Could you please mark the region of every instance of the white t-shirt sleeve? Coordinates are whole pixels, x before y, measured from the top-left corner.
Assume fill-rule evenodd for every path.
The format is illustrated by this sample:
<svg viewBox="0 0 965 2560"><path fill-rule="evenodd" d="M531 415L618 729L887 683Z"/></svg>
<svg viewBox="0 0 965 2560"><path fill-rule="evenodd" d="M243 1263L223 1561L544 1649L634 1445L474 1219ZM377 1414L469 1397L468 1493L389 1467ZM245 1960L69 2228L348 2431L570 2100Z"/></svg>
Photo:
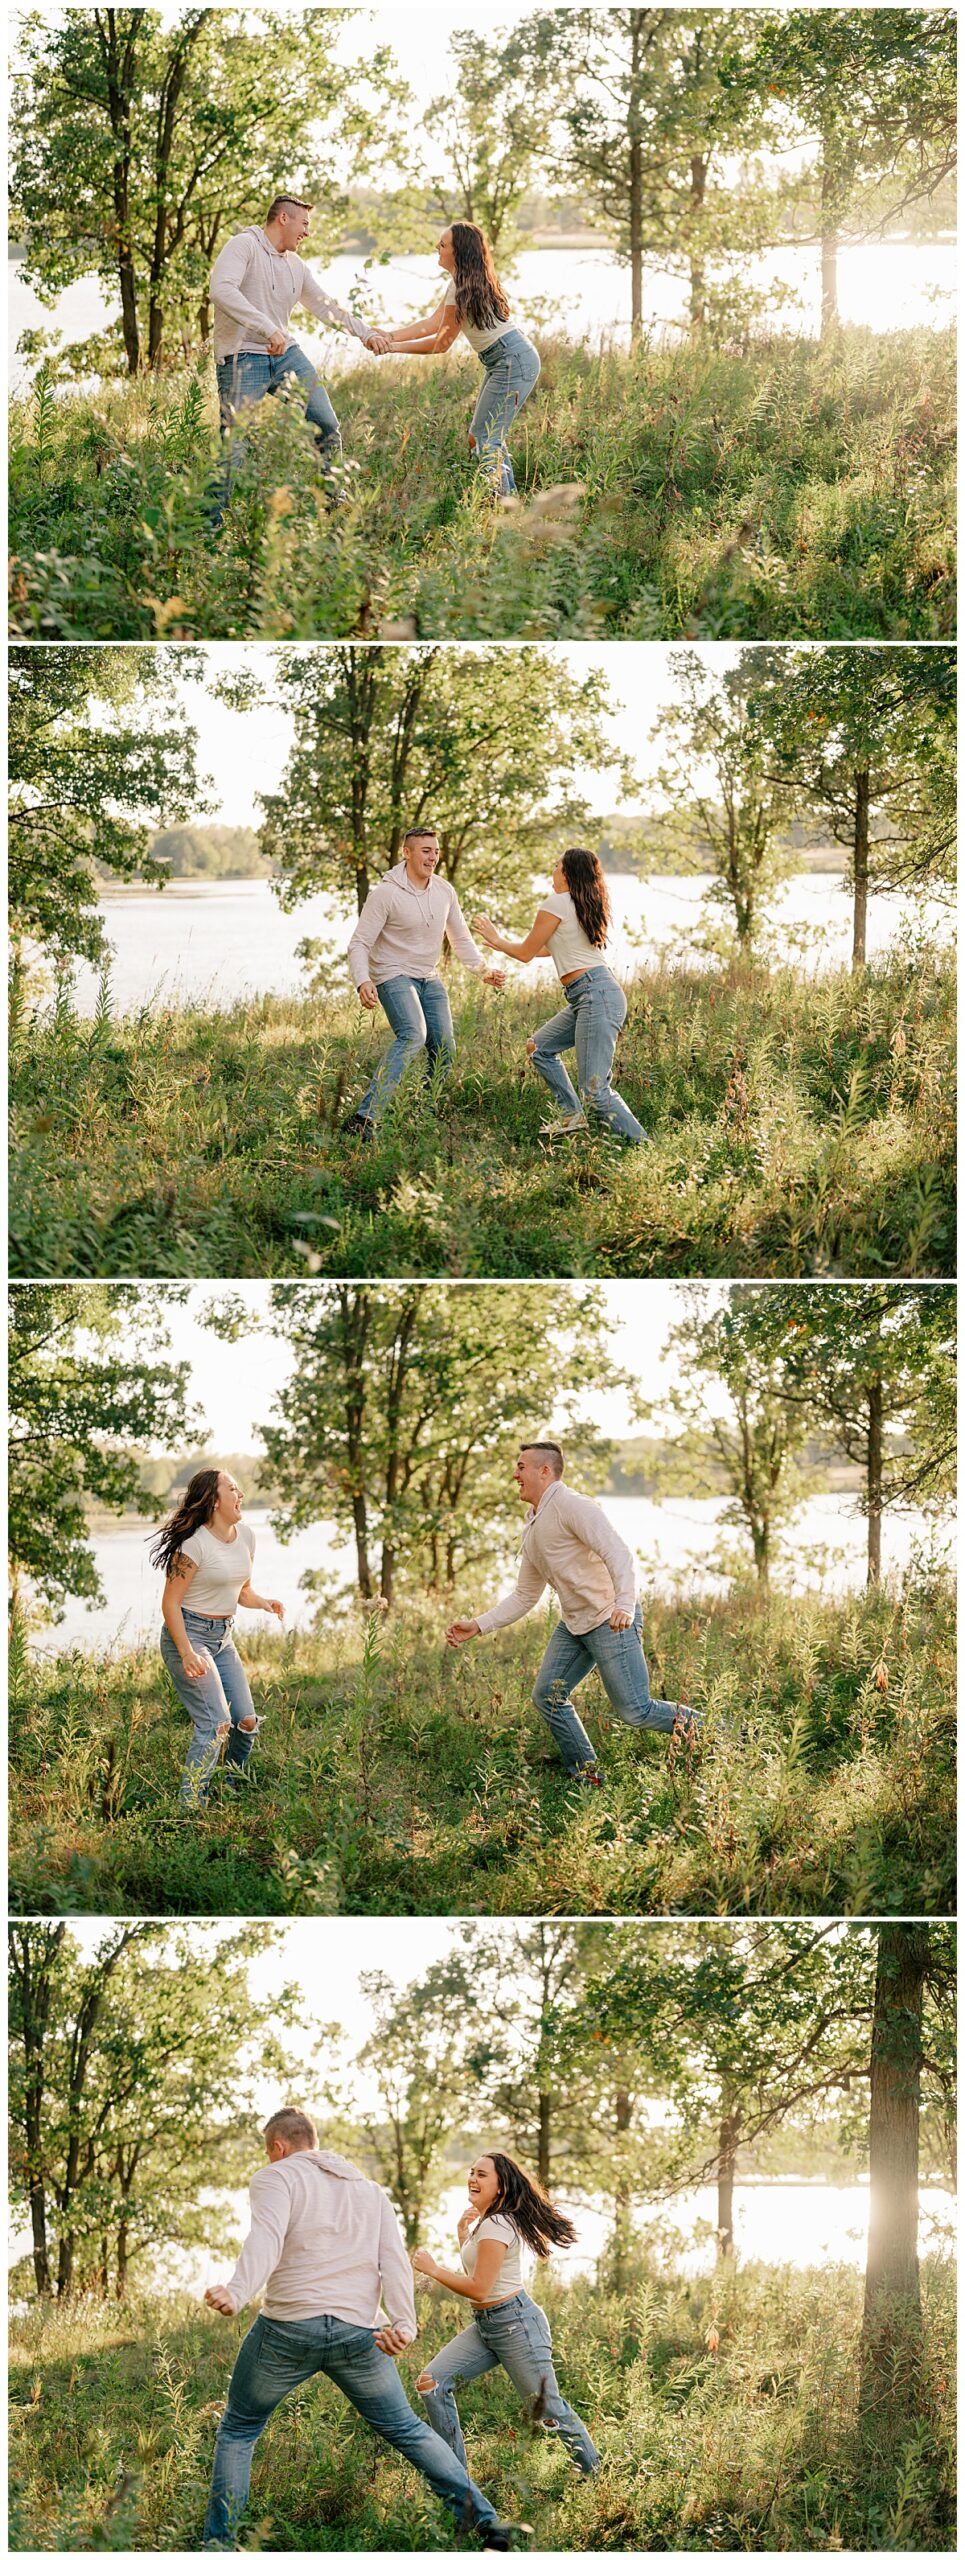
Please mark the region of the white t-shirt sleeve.
<svg viewBox="0 0 965 2560"><path fill-rule="evenodd" d="M450 277L447 282L443 300L444 306L454 307L456 302L456 288L454 279Z"/></svg>
<svg viewBox="0 0 965 2560"><path fill-rule="evenodd" d="M514 2226L506 2216L498 2213L485 2215L476 2227L474 2236L477 2241L492 2239L507 2247L512 2245L517 2236Z"/></svg>
<svg viewBox="0 0 965 2560"><path fill-rule="evenodd" d="M556 892L552 890L540 897L538 912L548 912L562 920L570 906L569 892Z"/></svg>
<svg viewBox="0 0 965 2560"><path fill-rule="evenodd" d="M181 1542L180 1553L196 1567L200 1567L204 1559L204 1551L203 1530L198 1530L189 1537Z"/></svg>

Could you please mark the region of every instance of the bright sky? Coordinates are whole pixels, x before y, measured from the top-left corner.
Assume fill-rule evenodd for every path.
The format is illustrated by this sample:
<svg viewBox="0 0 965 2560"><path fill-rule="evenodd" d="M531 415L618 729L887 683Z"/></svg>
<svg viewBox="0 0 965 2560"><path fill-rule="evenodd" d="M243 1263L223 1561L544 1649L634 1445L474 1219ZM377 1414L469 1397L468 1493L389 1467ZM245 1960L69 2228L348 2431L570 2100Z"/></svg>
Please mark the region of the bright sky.
<svg viewBox="0 0 965 2560"><path fill-rule="evenodd" d="M229 1295L243 1297L250 1309L250 1330L242 1340L226 1345L207 1328L204 1317L216 1294L209 1283L193 1286L186 1305L169 1307L169 1329L173 1355L190 1363L192 1396L203 1411L213 1448L233 1452L257 1445L258 1426L267 1419L272 1401L291 1371L291 1348L267 1330L270 1295L268 1282L234 1284ZM671 1384L671 1371L661 1367L668 1330L684 1309L679 1284L651 1280L602 1283L609 1316L613 1357L641 1379L649 1395ZM586 1417L607 1433L618 1435L635 1428L623 1391L589 1392L585 1402ZM564 1295L560 1283L529 1283L534 1326L539 1324L541 1303L559 1314ZM707 1297L720 1295L713 1283ZM549 1416L546 1423L551 1429L558 1417Z"/></svg>
<svg viewBox="0 0 965 2560"><path fill-rule="evenodd" d="M214 699L203 682L184 681L185 712L199 730L199 769L211 776L213 804L208 821L236 825L257 825L260 817L255 795L278 788L290 746L292 727L289 715L273 705L242 713L232 712ZM557 644L558 654L575 677L597 670L604 674L614 703L613 716L606 724L615 746L633 758L644 788L621 804L628 811L644 804L647 781L657 772L663 750L650 738L655 722L674 697L674 650L664 644L623 642L609 645ZM261 644L213 644L205 651L212 683L218 673L253 668L271 682L274 652ZM597 814L610 813L620 801L613 775L585 767L577 780ZM698 653L722 673L740 654L730 643L708 643Z"/></svg>
<svg viewBox="0 0 965 2560"><path fill-rule="evenodd" d="M344 2028L352 2052L364 2042L373 2027L372 2010L359 1985L362 1973L379 1969L399 1988L421 1977L428 1967L459 1944L453 1924L444 1920L393 1917L390 1926L382 1919L339 1917L337 1923L305 1919L281 1923L281 1940L265 1944L264 1953L254 1959L249 1972L253 1990L258 1997L271 1997L285 1984L299 1987L316 2028L333 2023ZM266 2111L286 2098L302 2097L310 2107L317 2101L322 2063L310 2061L311 2037L292 2037L292 2055L304 2068L304 2086L279 2092L274 2079L260 2086L258 2102ZM67 1924L86 1953L93 1953L112 1924L100 1919L81 1920ZM231 1921L191 1923L195 1943L230 1942L235 1927ZM360 2078L360 2092L370 2094L367 2082Z"/></svg>

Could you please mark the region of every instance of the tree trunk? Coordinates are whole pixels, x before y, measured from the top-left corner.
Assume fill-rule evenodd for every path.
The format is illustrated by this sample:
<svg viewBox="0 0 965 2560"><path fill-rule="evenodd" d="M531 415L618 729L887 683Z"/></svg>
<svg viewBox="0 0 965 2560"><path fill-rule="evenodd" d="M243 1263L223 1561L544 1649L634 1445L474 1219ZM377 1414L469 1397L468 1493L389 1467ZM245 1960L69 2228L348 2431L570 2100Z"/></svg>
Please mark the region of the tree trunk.
<svg viewBox="0 0 965 2560"><path fill-rule="evenodd" d="M867 1579L869 1587L879 1583L881 1572L882 1484L883 1452L883 1389L881 1379L875 1379L870 1386L868 1400L867 1488L868 1526Z"/></svg>
<svg viewBox="0 0 965 2560"><path fill-rule="evenodd" d="M134 377L139 370L140 350L130 208L130 176L133 148L132 122L135 79L136 31L129 32L122 55L119 50L117 12L107 11L96 23L114 148L111 177L116 261L121 304L122 332L129 374Z"/></svg>
<svg viewBox="0 0 965 2560"><path fill-rule="evenodd" d="M717 2249L719 2258L731 2258L734 2253L733 2202L736 2157L740 2128L739 2112L725 2095L719 2129L717 2189Z"/></svg>
<svg viewBox="0 0 965 2560"><path fill-rule="evenodd" d="M548 2189L551 2169L551 2120L552 2100L550 2091L540 2090L538 2096L538 2133L537 2176L542 2186Z"/></svg>
<svg viewBox="0 0 965 2560"><path fill-rule="evenodd" d="M125 2301L127 2284L129 2227L126 2218L122 2218L118 2224L117 2241L116 2297L119 2303Z"/></svg>
<svg viewBox="0 0 965 2560"><path fill-rule="evenodd" d="M861 2399L913 2402L917 2382L920 2299L918 2258L920 2078L923 2058L922 2037L923 1988L929 1961L928 1926L910 1922L883 1922L878 1925L877 1960L871 2047L869 2136L870 2210L863 2321Z"/></svg>
<svg viewBox="0 0 965 2560"><path fill-rule="evenodd" d="M706 273L703 249L695 246L690 252L690 330L695 335L704 327L706 320ZM690 210L693 217L699 221L705 201L708 160L705 155L693 155L690 164L691 185L690 192Z"/></svg>
<svg viewBox="0 0 965 2560"><path fill-rule="evenodd" d="M629 240L631 283L631 338L636 339L642 331L643 315L643 281L642 215L643 193L642 168L642 142L639 113L639 86L641 77L643 50L643 22L646 12L636 9L631 11L631 60L628 117L629 171Z"/></svg>
<svg viewBox="0 0 965 2560"><path fill-rule="evenodd" d="M870 771L866 768L858 771L856 778L855 814L853 856L854 895L852 970L857 971L865 964L870 858Z"/></svg>
<svg viewBox="0 0 965 2560"><path fill-rule="evenodd" d="M821 340L835 331L839 324L837 281L839 235L834 211L835 191L829 136L827 132L823 138L821 185Z"/></svg>
<svg viewBox="0 0 965 2560"><path fill-rule="evenodd" d="M621 2166L618 2170L615 2188L612 2263L614 2289L618 2294L626 2291L632 2242L631 2197L630 2180ZM615 2103L615 2129L618 2139L629 2131L632 2118L632 2106L629 2092L625 2089L617 2089Z"/></svg>

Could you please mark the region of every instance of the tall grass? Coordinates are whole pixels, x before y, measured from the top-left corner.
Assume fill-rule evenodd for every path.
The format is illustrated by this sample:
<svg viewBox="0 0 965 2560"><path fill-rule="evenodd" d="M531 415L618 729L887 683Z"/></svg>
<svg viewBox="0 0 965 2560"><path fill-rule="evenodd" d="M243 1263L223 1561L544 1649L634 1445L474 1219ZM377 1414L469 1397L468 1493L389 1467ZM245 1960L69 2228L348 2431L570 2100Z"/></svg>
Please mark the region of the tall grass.
<svg viewBox="0 0 965 2560"><path fill-rule="evenodd" d="M740 352L649 346L594 355L562 339L542 342L543 378L513 436L521 503L490 513L469 461L466 436L478 371L470 358L430 366L390 359L361 365L336 385L345 441L347 507L330 515L320 491L309 431L279 401L264 403L251 429L251 468L220 538L207 533L208 493L216 446L213 378L208 369L56 399L46 376L13 412L11 458L12 630L21 637L53 639L376 636L381 629L441 637L934 638L954 633L954 349L951 334L920 330L880 337L852 328L824 347L782 336Z"/></svg>
<svg viewBox="0 0 965 2560"><path fill-rule="evenodd" d="M943 1914L953 1907L955 1663L952 1594L944 1578L913 1575L905 1587L844 1598L776 1597L763 1609L748 1595L653 1600L646 1613L646 1647L654 1695L687 1699L704 1712L707 1736L693 1753L619 1723L593 1675L579 1700L607 1776L603 1790L574 1790L531 1702L532 1681L550 1625L542 1616L457 1656L443 1646L441 1627L405 1607L382 1627L271 1638L240 1635L263 1724L251 1786L226 1793L218 1776L208 1810L186 1814L176 1799L189 1724L153 1646L100 1660L77 1652L34 1664L15 1658L10 1701L11 1902L18 1911L50 1913L889 1913Z"/></svg>
<svg viewBox="0 0 965 2560"><path fill-rule="evenodd" d="M362 1149L339 1125L389 1043L383 1016L363 1017L353 999L262 999L227 1012L158 1010L79 1021L68 1006L16 1022L12 1046L11 1269L21 1276L257 1276L329 1271L345 1276L942 1275L954 1270L954 1013L950 962L898 956L855 977L760 970L717 975L663 965L636 976L615 1072L652 1143L630 1152L603 1133L540 1140L549 1097L525 1060L525 1036L552 1002L546 991L514 989L497 998L473 984L457 1006L459 1058L446 1094L427 1108L421 1071L410 1077L375 1143Z"/></svg>
<svg viewBox="0 0 965 2560"><path fill-rule="evenodd" d="M948 2270L926 2264L918 2410L902 2423L857 2412L861 2280L848 2269L747 2268L683 2282L661 2278L643 2261L632 2289L618 2296L581 2278L565 2290L540 2277L562 2388L586 2418L603 2455L600 2473L585 2483L573 2472L562 2447L530 2422L500 2370L460 2393L471 2470L503 2514L531 2528L530 2550L945 2550L954 2547L954 2286ZM16 2322L12 2350L12 2549L197 2549L217 2421L245 2320L220 2324L185 2300L157 2298L121 2308L91 2302L35 2310ZM411 2469L374 2438L327 2381L296 2393L272 2418L255 2457L246 2547L340 2552L451 2549L458 2539L445 2511ZM399 2366L413 2405L415 2372L458 2323L436 2298L423 2311L420 2341Z"/></svg>

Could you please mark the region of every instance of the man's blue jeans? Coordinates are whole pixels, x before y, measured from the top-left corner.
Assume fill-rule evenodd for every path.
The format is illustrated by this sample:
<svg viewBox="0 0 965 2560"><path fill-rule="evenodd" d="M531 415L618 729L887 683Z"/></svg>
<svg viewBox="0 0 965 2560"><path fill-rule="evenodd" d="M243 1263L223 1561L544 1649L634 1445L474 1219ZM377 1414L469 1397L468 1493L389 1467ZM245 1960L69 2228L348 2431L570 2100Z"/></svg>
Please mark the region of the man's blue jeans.
<svg viewBox="0 0 965 2560"><path fill-rule="evenodd" d="M596 1668L611 1706L625 1724L667 1733L679 1726L699 1725L699 1719L691 1708L652 1698L642 1642L642 1611L638 1603L631 1628L615 1631L607 1621L582 1636L573 1635L561 1621L553 1633L540 1667L533 1693L533 1703L553 1734L569 1774L595 1763L596 1755L572 1702L572 1690Z"/></svg>
<svg viewBox="0 0 965 2560"><path fill-rule="evenodd" d="M581 1100L587 1110L607 1122L614 1132L638 1145L644 1137L643 1129L611 1082L617 1037L627 1015L627 1002L622 989L608 966L585 970L564 988L565 1008L538 1029L530 1062L568 1113L580 1112ZM561 1063L561 1053L575 1047L580 1097Z"/></svg>
<svg viewBox="0 0 965 2560"><path fill-rule="evenodd" d="M377 995L395 1036L384 1060L376 1071L357 1108L361 1117L377 1119L399 1084L407 1065L425 1051L425 1081L432 1082L436 1068L445 1074L455 1055L455 1038L448 997L442 982L434 976L419 978L400 975L380 983Z"/></svg>
<svg viewBox="0 0 965 2560"><path fill-rule="evenodd" d="M508 330L480 353L485 376L470 426L470 447L493 494L513 495L517 491L507 440L509 428L540 378L540 359L535 349L519 330Z"/></svg>
<svg viewBox="0 0 965 2560"><path fill-rule="evenodd" d="M462 2464L468 2461L452 2385L459 2379L471 2380L501 2365L524 2401L535 2404L541 2425L560 2436L573 2462L586 2475L599 2467L599 2455L582 2420L561 2394L553 2363L551 2332L544 2312L524 2290L500 2304L479 2307L469 2327L448 2342L427 2368L436 2388L420 2396L427 2419Z"/></svg>
<svg viewBox="0 0 965 2560"><path fill-rule="evenodd" d="M329 2313L306 2321L278 2322L259 2314L243 2342L232 2373L226 2408L218 2429L203 2544L234 2542L248 2499L253 2448L275 2408L292 2391L319 2374L327 2374L373 2430L422 2473L460 2526L493 2525L497 2511L468 2477L465 2467L411 2407L392 2359L375 2346L373 2329L353 2325Z"/></svg>
<svg viewBox="0 0 965 2560"><path fill-rule="evenodd" d="M293 342L279 358L245 351L216 366L221 432L227 448L222 478L215 494L210 519L214 529L221 525L234 481L247 449L245 436L237 431L237 422L246 410L258 404L264 397L274 395L285 380L296 380L306 392L305 414L315 430L315 439L323 478L330 482L332 465L340 457L342 448L339 423L331 401L307 355Z"/></svg>
<svg viewBox="0 0 965 2560"><path fill-rule="evenodd" d="M184 1606L183 1625L192 1647L209 1665L203 1677L189 1679L167 1624L162 1629L160 1644L162 1658L194 1727L183 1770L180 1794L182 1802L196 1807L204 1804L221 1749L219 1729L229 1722L231 1728L225 1752L226 1771L233 1774L246 1765L256 1740L256 1729L241 1731L241 1723L255 1715L247 1674L232 1638L231 1618L208 1619Z"/></svg>

